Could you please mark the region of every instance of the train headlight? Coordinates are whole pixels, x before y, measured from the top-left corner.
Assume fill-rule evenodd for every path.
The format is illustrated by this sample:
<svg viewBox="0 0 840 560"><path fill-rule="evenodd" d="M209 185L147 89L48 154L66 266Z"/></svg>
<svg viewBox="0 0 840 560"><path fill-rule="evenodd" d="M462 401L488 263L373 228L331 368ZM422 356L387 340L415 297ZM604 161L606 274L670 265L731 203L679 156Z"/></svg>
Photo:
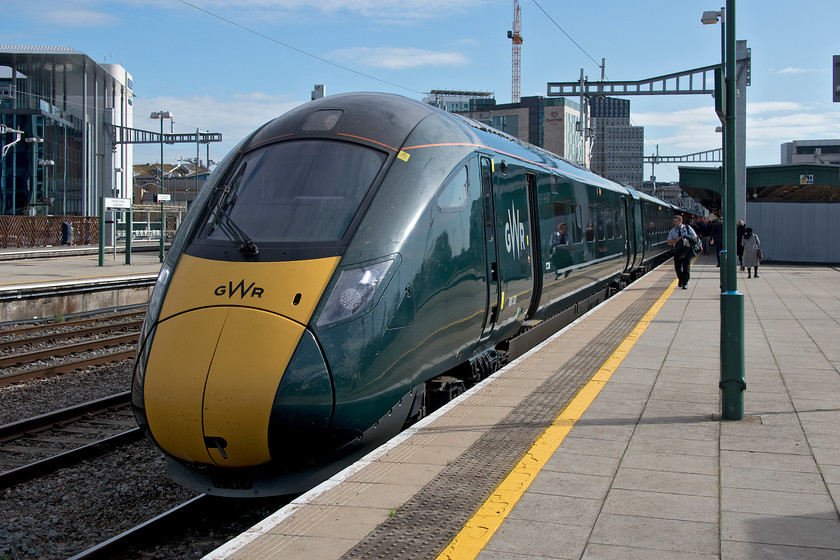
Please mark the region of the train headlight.
<svg viewBox="0 0 840 560"><path fill-rule="evenodd" d="M378 288L382 285L394 261L390 259L385 261L356 268L343 270L340 275L317 321L317 326L322 326L340 321L364 310L374 302L375 295L379 292Z"/></svg>

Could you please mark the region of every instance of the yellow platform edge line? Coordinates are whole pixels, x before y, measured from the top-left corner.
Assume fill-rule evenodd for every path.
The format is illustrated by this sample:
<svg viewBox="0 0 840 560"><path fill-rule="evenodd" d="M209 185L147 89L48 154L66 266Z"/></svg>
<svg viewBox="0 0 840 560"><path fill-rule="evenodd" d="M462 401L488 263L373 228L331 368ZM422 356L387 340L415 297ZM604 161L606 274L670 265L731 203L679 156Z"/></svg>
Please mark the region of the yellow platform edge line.
<svg viewBox="0 0 840 560"><path fill-rule="evenodd" d="M675 279L601 367L541 435L520 461L494 491L491 496L479 509L437 558L437 560L471 560L476 558L502 524L536 476L555 452L574 425L588 408L675 289L677 284Z"/></svg>

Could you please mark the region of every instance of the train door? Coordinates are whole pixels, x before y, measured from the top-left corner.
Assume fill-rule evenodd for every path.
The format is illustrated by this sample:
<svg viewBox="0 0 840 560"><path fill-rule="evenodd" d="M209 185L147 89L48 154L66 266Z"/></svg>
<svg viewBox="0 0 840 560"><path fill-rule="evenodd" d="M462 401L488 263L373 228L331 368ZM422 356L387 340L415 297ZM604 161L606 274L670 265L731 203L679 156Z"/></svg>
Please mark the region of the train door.
<svg viewBox="0 0 840 560"><path fill-rule="evenodd" d="M530 233L532 252L531 260L533 280L533 288L530 306L527 313L527 318L532 318L538 310L542 295L543 279L541 248L541 238L539 212L539 201L537 189L537 178L535 174L526 173L527 195L530 202L529 209L530 215L534 218L530 220Z"/></svg>
<svg viewBox="0 0 840 560"><path fill-rule="evenodd" d="M496 229L494 202L493 173L493 162L491 158L482 156L481 161L481 180L482 190L487 277L487 283L488 289L485 319L483 325L482 338L488 337L493 330L498 319L500 306L499 277L499 271L497 245L495 233Z"/></svg>
<svg viewBox="0 0 840 560"><path fill-rule="evenodd" d="M634 205L632 199L622 198L622 202L624 211L625 218L623 226L625 228L627 261L624 271L629 272L635 268L635 264L637 252L637 240L635 234L636 229L635 224L635 216L633 212Z"/></svg>
<svg viewBox="0 0 840 560"><path fill-rule="evenodd" d="M494 206L496 214L496 223L497 251L499 258L499 278L500 302L498 324L508 326L524 320L529 310L533 293L533 265L531 234L531 208L528 195L528 183L536 180L535 175L518 166L508 165L503 161L499 166L501 173L497 175L494 187Z"/></svg>

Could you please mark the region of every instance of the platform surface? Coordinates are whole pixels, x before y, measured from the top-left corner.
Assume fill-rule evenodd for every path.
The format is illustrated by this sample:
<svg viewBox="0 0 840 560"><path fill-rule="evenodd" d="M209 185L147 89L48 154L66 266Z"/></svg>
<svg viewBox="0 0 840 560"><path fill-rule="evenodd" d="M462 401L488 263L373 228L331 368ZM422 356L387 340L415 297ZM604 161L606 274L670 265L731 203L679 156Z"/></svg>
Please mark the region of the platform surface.
<svg viewBox="0 0 840 560"><path fill-rule="evenodd" d="M673 267L668 262L458 400L212 553L207 559L318 558L478 558L483 560L542 559L774 559L840 559L840 271L830 267L761 266L759 279L739 272L738 289L744 294L746 377L744 420L720 420L720 272L710 257L702 257L694 264L688 290L677 290ZM477 443L510 427L503 422L542 390L547 379L578 370L604 333L618 325L629 306L652 306L651 292L662 297L585 386L554 414L559 415L510 473L486 473L506 479L481 497L479 507L462 513L454 499L419 499L458 470ZM474 478L456 483L468 494L484 481ZM436 544L435 534L457 535Z"/></svg>
<svg viewBox="0 0 840 560"><path fill-rule="evenodd" d="M29 249L0 248L0 291L25 290L29 287L41 286L58 283L65 284L94 282L106 279L156 277L161 267L159 252L150 247L136 248L131 255L131 264L126 265L124 252L115 253L112 247L106 248L103 265L99 267L98 249L94 247L70 246L72 247L45 247Z"/></svg>

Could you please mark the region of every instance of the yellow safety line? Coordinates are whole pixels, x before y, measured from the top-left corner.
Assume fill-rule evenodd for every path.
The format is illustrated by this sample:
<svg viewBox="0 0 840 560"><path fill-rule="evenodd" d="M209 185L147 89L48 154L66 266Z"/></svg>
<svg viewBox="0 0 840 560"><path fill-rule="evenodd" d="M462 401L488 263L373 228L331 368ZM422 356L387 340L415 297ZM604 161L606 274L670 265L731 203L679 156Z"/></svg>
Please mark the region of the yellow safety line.
<svg viewBox="0 0 840 560"><path fill-rule="evenodd" d="M554 453L575 424L590 405L630 351L675 289L678 281L674 280L669 287L653 305L590 380L555 419L491 495L448 546L437 558L441 560L470 560L476 558L499 528L539 472Z"/></svg>

